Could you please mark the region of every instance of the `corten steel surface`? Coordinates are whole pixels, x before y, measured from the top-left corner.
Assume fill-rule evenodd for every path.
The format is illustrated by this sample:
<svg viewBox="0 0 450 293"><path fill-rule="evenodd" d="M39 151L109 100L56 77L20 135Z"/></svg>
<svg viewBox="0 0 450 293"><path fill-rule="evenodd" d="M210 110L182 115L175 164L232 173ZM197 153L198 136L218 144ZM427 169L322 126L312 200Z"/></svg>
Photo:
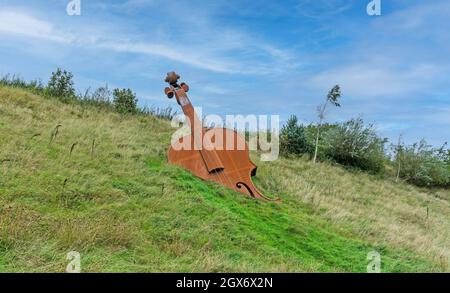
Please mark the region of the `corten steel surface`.
<svg viewBox="0 0 450 293"><path fill-rule="evenodd" d="M178 165L188 170L196 176L205 180L211 180L246 195L259 199L272 201L273 200L263 195L253 184L251 177L256 175L257 166L250 160L248 146L244 139L235 131L223 128L204 128L186 94L189 89L188 85L184 83L178 84L179 75L174 72L169 72L165 80L171 86L165 88L165 94L170 98L176 97L177 102L181 106L184 113L189 120L191 129L191 134L183 137L178 140L177 144L171 146L168 152L168 161L172 164ZM203 140L204 135L210 139ZM190 147L181 148L183 144Z"/></svg>

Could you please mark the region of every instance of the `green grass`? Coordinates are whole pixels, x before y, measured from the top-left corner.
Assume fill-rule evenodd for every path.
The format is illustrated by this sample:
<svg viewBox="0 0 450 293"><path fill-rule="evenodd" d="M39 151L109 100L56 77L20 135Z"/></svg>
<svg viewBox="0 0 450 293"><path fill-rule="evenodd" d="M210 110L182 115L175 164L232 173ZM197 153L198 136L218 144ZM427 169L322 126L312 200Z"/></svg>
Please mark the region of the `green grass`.
<svg viewBox="0 0 450 293"><path fill-rule="evenodd" d="M166 153L173 130L168 122L149 116L122 116L108 110L86 105L68 105L18 89L0 86L0 272L63 272L67 266L66 254L72 250L80 252L83 272L270 272L365 272L368 263L367 254L374 250L381 253L382 272L448 271L450 212L448 190L426 190L360 173L354 173L326 163L314 164L303 159L293 160L281 159L274 162L260 162L256 183L265 193L281 196L281 204L256 201L212 183L202 181L184 170L166 164ZM55 138L51 141L56 125L61 125ZM428 217L423 213L427 205L430 211ZM251 156L258 162L256 153Z"/></svg>

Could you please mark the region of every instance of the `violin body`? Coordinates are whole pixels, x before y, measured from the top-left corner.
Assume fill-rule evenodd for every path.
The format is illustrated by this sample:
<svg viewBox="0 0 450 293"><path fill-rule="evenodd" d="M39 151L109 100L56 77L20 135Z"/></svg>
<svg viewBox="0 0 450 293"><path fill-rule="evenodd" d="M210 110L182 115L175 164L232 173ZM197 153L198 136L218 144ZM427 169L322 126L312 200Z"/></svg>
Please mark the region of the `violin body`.
<svg viewBox="0 0 450 293"><path fill-rule="evenodd" d="M256 175L257 166L249 159L249 153L248 146L244 138L235 131L223 128L215 128L211 129L203 128L205 134L223 137L225 145L230 137L236 142L236 148L232 150L215 150L223 165L223 171L214 172L210 172L205 168L201 154L198 150L194 150L194 146L191 142L192 148L187 150L175 150L179 148L173 146L169 149L168 156L169 163L178 165L188 170L193 174L198 177L205 180L210 180L239 192L255 198L269 200L262 193L258 191L251 180L251 177ZM187 141L192 142L191 135L179 138L178 144L182 145ZM245 149L241 150L237 149L238 144L245 144ZM215 135L210 133L215 131Z"/></svg>
<svg viewBox="0 0 450 293"><path fill-rule="evenodd" d="M273 200L263 195L253 184L251 177L256 175L257 166L249 159L249 148L244 138L235 131L224 128L204 128L196 115L193 107L185 93L190 89L186 84L177 85L179 77L176 73L172 72L167 74L166 81L171 85L164 90L169 99L175 96L184 113L189 120L191 128L191 134L184 136L173 142L168 152L168 163L177 165L189 171L196 176L205 180L210 180L241 193L257 199L271 201Z"/></svg>

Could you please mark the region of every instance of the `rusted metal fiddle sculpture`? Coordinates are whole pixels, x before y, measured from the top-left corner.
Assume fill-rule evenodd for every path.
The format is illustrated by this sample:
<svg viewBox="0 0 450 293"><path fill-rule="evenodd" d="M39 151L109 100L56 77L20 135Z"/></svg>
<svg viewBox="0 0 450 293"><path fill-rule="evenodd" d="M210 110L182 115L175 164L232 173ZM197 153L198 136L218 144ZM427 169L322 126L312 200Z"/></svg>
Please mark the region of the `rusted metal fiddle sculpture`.
<svg viewBox="0 0 450 293"><path fill-rule="evenodd" d="M251 180L251 177L256 175L257 166L250 160L248 146L244 138L235 131L224 128L205 128L196 114L193 106L189 100L186 93L190 90L186 83L177 84L180 76L173 72L169 72L165 80L170 86L165 88L165 93L170 99L175 96L185 115L189 120L191 130L191 134L183 137L173 143L168 152L168 159L169 163L180 166L188 170L196 176L205 180L211 180L236 191L254 198L270 201L274 201L258 191Z"/></svg>

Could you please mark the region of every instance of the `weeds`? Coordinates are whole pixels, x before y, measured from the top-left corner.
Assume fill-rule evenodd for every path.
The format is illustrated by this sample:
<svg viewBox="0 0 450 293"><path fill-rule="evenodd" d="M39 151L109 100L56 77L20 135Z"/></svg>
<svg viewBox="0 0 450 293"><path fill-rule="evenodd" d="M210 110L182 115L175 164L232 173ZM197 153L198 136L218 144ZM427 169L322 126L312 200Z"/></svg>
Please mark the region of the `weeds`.
<svg viewBox="0 0 450 293"><path fill-rule="evenodd" d="M149 116L153 116L160 119L170 120L178 113L170 107L161 108L153 106L149 107L138 108L135 100L132 101L133 110L124 110L124 105L117 107L112 100L112 94L107 85L99 88L93 92L89 88L82 93L75 94L74 84L72 80L73 76L70 72L57 69L52 75L48 85L44 86L41 80L37 80L27 81L20 76L7 74L0 79L0 85L29 90L34 93L50 98L54 98L69 104L72 103L88 106L94 106L109 111L118 111L120 114L125 112L129 114ZM119 93L118 88L116 93ZM124 100L121 97L120 101Z"/></svg>

